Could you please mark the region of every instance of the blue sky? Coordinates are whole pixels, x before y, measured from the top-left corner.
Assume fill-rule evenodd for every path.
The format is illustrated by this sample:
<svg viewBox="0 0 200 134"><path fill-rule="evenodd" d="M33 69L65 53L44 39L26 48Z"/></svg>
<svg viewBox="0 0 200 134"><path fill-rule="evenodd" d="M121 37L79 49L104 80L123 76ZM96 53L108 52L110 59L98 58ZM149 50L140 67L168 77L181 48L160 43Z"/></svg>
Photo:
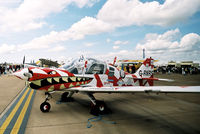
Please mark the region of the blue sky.
<svg viewBox="0 0 200 134"><path fill-rule="evenodd" d="M9 1L0 0L0 63L7 62L21 63L25 54L27 62L41 58L46 58L61 61L85 55L87 57L95 57L106 61L108 60L112 61L116 55L119 59L142 59L142 49L146 49L146 56L155 58L163 62L167 62L173 60L177 61L188 60L193 60L200 63L200 0L112 0L42 0L38 1L32 0L7 0Z"/></svg>

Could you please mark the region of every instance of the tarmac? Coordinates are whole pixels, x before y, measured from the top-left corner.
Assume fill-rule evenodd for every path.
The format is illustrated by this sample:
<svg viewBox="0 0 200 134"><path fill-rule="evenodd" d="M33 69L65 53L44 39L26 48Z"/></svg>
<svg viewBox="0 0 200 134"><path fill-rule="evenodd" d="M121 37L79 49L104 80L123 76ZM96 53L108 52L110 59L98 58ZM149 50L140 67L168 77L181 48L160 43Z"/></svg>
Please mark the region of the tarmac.
<svg viewBox="0 0 200 134"><path fill-rule="evenodd" d="M68 133L73 134L77 133L86 134L158 134L200 134L200 94L189 93L177 94L179 93L169 94L148 94L144 93L132 94L131 93L125 94L95 94L95 97L99 100L104 100L109 108L112 110L112 114L107 115L100 117L95 117L89 113L90 111L90 102L88 97L83 94L74 94L74 102L62 103L59 102L60 97L63 92L55 92L52 99L48 102L51 104L51 111L48 113L42 113L40 110L40 105L45 99L44 92L40 91L33 92L32 89L25 89L25 82L13 76L9 76L0 76L0 126L2 129L2 118L16 101L19 98L27 92L28 97L24 103L24 107L26 103L31 106L24 111L19 113L19 117L23 114L30 112L30 115L25 116L21 122L28 121L17 128L8 130L0 129L0 133L8 133L17 129L17 132L28 134L64 134ZM177 74L158 74L154 77L175 79L175 81L170 83L166 82L155 82L155 85L175 85L179 86L200 85L200 75L190 75L184 76ZM11 124L14 124L11 119ZM20 130L24 127L23 131Z"/></svg>

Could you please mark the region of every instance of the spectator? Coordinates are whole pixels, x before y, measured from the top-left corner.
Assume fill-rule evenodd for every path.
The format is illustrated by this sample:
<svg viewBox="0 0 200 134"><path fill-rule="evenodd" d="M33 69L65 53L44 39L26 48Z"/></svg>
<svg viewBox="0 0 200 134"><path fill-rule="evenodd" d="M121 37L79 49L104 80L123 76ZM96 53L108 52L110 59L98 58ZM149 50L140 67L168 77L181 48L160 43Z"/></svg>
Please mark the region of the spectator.
<svg viewBox="0 0 200 134"><path fill-rule="evenodd" d="M2 66L0 64L0 76L2 73Z"/></svg>
<svg viewBox="0 0 200 134"><path fill-rule="evenodd" d="M182 68L182 75L185 75L185 70L186 69Z"/></svg>

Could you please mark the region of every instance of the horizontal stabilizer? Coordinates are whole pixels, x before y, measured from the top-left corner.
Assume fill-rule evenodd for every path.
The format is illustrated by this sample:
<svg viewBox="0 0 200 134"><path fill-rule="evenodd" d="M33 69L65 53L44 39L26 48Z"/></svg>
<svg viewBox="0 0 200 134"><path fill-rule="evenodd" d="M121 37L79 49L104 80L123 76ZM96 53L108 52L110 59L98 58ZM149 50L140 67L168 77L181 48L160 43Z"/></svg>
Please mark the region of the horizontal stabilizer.
<svg viewBox="0 0 200 134"><path fill-rule="evenodd" d="M163 81L172 82L175 80L170 79L166 79L158 78L159 81Z"/></svg>
<svg viewBox="0 0 200 134"><path fill-rule="evenodd" d="M138 77L140 78L136 77L135 77L131 75L127 75L126 77L131 79L140 80L150 80L154 81L154 80L158 81L162 81L173 82L175 80L169 79L155 78L146 78Z"/></svg>

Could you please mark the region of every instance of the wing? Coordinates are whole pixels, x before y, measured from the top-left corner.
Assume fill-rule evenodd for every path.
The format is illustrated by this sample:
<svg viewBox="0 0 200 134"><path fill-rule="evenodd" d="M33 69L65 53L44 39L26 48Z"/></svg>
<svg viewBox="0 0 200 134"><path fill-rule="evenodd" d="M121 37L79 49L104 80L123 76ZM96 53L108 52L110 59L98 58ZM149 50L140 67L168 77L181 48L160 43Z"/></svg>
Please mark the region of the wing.
<svg viewBox="0 0 200 134"><path fill-rule="evenodd" d="M200 86L151 86L147 87L141 86L130 86L126 87L80 87L67 89L71 91L81 92L85 92L102 93L148 93L152 92L157 93L200 93Z"/></svg>

